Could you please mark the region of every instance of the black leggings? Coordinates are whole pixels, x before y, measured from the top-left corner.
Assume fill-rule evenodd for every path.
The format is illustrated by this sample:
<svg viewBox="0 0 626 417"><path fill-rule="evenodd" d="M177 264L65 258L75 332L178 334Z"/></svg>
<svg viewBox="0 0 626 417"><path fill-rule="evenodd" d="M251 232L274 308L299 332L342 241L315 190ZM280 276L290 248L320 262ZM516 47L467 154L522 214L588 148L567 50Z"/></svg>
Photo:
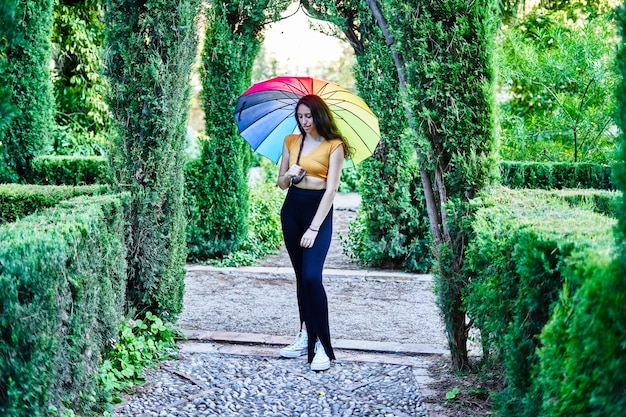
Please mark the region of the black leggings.
<svg viewBox="0 0 626 417"><path fill-rule="evenodd" d="M302 248L300 244L301 238L310 225L319 205L325 190L305 190L291 186L288 192L281 211L281 219L285 244L295 272L297 295L300 319L300 324L305 323L308 335L308 359L309 363L313 360L315 343L318 338L323 346L329 358L335 359L330 339L327 296L322 281L323 266L328 252L332 236L332 208L320 227L313 248Z"/></svg>

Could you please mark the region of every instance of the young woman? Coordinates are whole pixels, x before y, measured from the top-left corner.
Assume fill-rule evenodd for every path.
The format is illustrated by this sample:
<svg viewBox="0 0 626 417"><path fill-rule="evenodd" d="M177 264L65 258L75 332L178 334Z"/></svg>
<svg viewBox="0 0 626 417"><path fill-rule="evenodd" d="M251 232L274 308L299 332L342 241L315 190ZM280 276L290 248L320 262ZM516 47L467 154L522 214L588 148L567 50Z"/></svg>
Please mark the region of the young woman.
<svg viewBox="0 0 626 417"><path fill-rule="evenodd" d="M322 270L332 237L332 206L339 184L344 157L348 156L348 148L336 125L329 108L321 98L315 95L308 95L301 98L297 104L295 115L301 135L289 135L285 138L277 183L281 189L289 189L281 213L281 218L285 244L296 275L297 293L300 321L300 330L294 343L282 349L280 353L282 357L294 358L307 354L312 371L329 370L331 360L335 358L330 339L327 296L322 282Z"/></svg>

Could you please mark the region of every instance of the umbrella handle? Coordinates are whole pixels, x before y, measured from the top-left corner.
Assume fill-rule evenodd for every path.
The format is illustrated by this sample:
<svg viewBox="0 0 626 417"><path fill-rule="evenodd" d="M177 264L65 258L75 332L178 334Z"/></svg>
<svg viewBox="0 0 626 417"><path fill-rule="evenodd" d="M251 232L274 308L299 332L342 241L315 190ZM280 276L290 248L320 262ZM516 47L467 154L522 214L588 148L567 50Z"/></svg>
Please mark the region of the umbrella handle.
<svg viewBox="0 0 626 417"><path fill-rule="evenodd" d="M306 174L306 170L302 169L300 175L296 178L295 176L291 178L291 184L297 184L301 182L304 178ZM301 155L303 148L304 140L304 136L302 136L302 140L301 140L298 154L296 162L296 165L299 165L299 163Z"/></svg>
<svg viewBox="0 0 626 417"><path fill-rule="evenodd" d="M296 165L299 165L299 163L303 148L304 140L305 139L303 135L300 144L299 150L296 162Z"/></svg>

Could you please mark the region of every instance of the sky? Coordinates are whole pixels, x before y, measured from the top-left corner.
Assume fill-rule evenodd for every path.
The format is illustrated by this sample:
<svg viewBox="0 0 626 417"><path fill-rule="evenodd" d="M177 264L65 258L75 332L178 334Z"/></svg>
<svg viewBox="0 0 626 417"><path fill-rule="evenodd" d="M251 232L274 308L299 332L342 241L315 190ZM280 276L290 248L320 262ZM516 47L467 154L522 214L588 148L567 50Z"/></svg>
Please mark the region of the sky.
<svg viewBox="0 0 626 417"><path fill-rule="evenodd" d="M317 24L325 24L325 21L313 20L306 16L302 10L298 10L296 14L288 18L272 24L265 32L264 46L268 57L275 57L281 65L280 69L286 74L295 75L302 72L308 68L313 68L318 61L325 61L330 62L339 59L343 52L343 42L333 37L328 36L310 28L311 20ZM298 3L293 3L283 14L283 16L291 16L298 8Z"/></svg>

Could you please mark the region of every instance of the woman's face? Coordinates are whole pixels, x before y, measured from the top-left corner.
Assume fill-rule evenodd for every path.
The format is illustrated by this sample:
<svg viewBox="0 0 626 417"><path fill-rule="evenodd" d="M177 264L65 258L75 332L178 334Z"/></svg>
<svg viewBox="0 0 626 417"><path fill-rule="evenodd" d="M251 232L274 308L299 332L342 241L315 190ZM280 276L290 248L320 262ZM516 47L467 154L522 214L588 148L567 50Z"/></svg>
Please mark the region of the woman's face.
<svg viewBox="0 0 626 417"><path fill-rule="evenodd" d="M307 134L316 134L317 132L310 108L304 104L300 104L297 109L297 118L300 124L300 125Z"/></svg>

